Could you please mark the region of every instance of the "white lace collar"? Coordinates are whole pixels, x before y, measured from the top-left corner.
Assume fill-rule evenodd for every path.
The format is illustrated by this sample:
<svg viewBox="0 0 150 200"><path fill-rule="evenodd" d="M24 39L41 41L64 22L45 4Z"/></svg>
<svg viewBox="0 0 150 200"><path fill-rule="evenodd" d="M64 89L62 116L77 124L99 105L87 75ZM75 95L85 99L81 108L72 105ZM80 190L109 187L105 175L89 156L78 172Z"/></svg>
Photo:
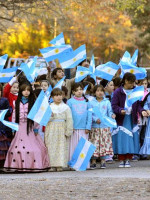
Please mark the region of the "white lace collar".
<svg viewBox="0 0 150 200"><path fill-rule="evenodd" d="M58 105L54 103L51 103L50 106L52 110L53 113L61 113L65 111L68 107L64 102L62 102Z"/></svg>

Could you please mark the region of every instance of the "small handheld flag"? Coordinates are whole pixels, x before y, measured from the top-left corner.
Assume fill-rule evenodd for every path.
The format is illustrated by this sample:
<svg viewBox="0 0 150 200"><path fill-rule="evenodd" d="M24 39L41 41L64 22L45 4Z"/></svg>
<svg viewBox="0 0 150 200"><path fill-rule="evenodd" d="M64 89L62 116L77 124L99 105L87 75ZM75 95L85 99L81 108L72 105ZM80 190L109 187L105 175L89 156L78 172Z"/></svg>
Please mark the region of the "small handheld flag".
<svg viewBox="0 0 150 200"><path fill-rule="evenodd" d="M0 57L0 73L2 70L3 69L8 57L8 54L6 54Z"/></svg>
<svg viewBox="0 0 150 200"><path fill-rule="evenodd" d="M16 73L17 69L17 67L14 67L10 68L2 69L2 71L0 73L0 82L2 83L6 83L10 81Z"/></svg>
<svg viewBox="0 0 150 200"><path fill-rule="evenodd" d="M85 139L86 138L81 137L77 146L73 154L72 159L68 162L69 166L77 171L85 171L92 156L96 148L92 143Z"/></svg>
<svg viewBox="0 0 150 200"><path fill-rule="evenodd" d="M92 74L92 72L90 72L90 70L88 68L80 66L78 66L77 69L76 73L75 82L80 82L82 80L88 75Z"/></svg>
<svg viewBox="0 0 150 200"><path fill-rule="evenodd" d="M55 88L60 88L60 90L66 77L65 75L61 80L57 82L58 83L54 86L53 90Z"/></svg>
<svg viewBox="0 0 150 200"><path fill-rule="evenodd" d="M57 46L60 45L64 45L65 43L63 32L59 34L59 35L49 42L49 43Z"/></svg>

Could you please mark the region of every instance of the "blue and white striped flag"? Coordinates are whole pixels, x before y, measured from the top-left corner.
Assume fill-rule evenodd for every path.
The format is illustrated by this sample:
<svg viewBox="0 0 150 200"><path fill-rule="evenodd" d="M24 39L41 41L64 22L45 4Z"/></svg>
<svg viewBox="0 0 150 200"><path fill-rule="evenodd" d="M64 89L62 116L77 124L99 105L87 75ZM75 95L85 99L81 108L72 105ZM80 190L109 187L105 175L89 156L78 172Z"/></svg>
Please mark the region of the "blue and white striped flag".
<svg viewBox="0 0 150 200"><path fill-rule="evenodd" d="M86 138L81 137L77 146L73 154L72 158L69 162L68 164L69 166L77 171L85 171L92 156L96 148L92 143L85 139Z"/></svg>
<svg viewBox="0 0 150 200"><path fill-rule="evenodd" d="M89 70L93 73L90 75L91 77L92 78L95 80L95 84L96 82L95 69L95 63L94 56L93 54L91 60L89 68Z"/></svg>
<svg viewBox="0 0 150 200"><path fill-rule="evenodd" d="M42 90L39 95L30 111L27 117L32 120L43 126L46 126L51 116L52 112L50 106L48 102L48 99L46 95L43 90Z"/></svg>
<svg viewBox="0 0 150 200"><path fill-rule="evenodd" d="M80 66L78 66L77 69L76 73L75 82L80 82L82 80L88 75L92 74L92 72L90 72L89 68L84 67Z"/></svg>
<svg viewBox="0 0 150 200"><path fill-rule="evenodd" d="M49 42L50 44L57 45L57 46L60 45L64 45L65 43L63 32L59 34L59 35Z"/></svg>
<svg viewBox="0 0 150 200"><path fill-rule="evenodd" d="M2 69L3 69L8 57L8 54L6 54L0 57L0 71L2 71Z"/></svg>
<svg viewBox="0 0 150 200"><path fill-rule="evenodd" d="M130 64L131 62L131 56L129 52L127 51L126 50L123 56L120 61L119 66L123 61L123 63L127 63Z"/></svg>
<svg viewBox="0 0 150 200"><path fill-rule="evenodd" d="M109 81L111 81L113 77L116 73L120 67L114 63L110 61L111 62L108 62L104 64L100 65L96 67L95 72L94 74L99 77L105 79Z"/></svg>
<svg viewBox="0 0 150 200"><path fill-rule="evenodd" d="M55 88L59 88L60 90L66 77L65 75L61 80L57 82L57 84L52 88L54 89Z"/></svg>
<svg viewBox="0 0 150 200"><path fill-rule="evenodd" d="M127 106L130 107L132 106L132 104L139 100L139 101L142 100L142 99L144 95L144 86L139 86L135 87L132 91L127 97Z"/></svg>
<svg viewBox="0 0 150 200"><path fill-rule="evenodd" d="M11 67L13 68L9 68L3 69L0 73L0 82L2 83L6 83L10 81L16 73L16 72L18 68L16 67Z"/></svg>
<svg viewBox="0 0 150 200"><path fill-rule="evenodd" d="M86 93L87 87L88 89L89 84L88 84L84 87L83 92L84 96Z"/></svg>
<svg viewBox="0 0 150 200"><path fill-rule="evenodd" d="M1 110L0 115L0 121L6 126L12 129L13 130L18 131L19 129L19 125L17 123L11 122L4 120L6 114L8 110L9 109L4 109L6 110Z"/></svg>
<svg viewBox="0 0 150 200"><path fill-rule="evenodd" d="M62 67L62 68L66 69L68 68L72 68L76 67L79 63L86 59L86 49L85 45L83 45L81 46L77 49L74 51L67 54L66 55L66 56L59 58L59 61Z"/></svg>
<svg viewBox="0 0 150 200"><path fill-rule="evenodd" d="M40 50L41 53L47 62L49 62L56 59L60 59L59 60L66 55L73 51L71 46L69 45L59 45L61 46L48 47L41 49Z"/></svg>
<svg viewBox="0 0 150 200"><path fill-rule="evenodd" d="M138 49L136 49L131 59L131 64L135 65L136 67L138 56Z"/></svg>
<svg viewBox="0 0 150 200"><path fill-rule="evenodd" d="M52 86L50 85L46 91L45 93L48 98L48 100L50 96L52 91Z"/></svg>
<svg viewBox="0 0 150 200"><path fill-rule="evenodd" d="M99 118L102 123L108 127L113 128L117 128L117 125L116 120L110 117L106 116L103 115L103 112L102 114L97 106L92 108L94 114Z"/></svg>
<svg viewBox="0 0 150 200"><path fill-rule="evenodd" d="M121 66L121 72L122 72L120 77L122 78L123 77L125 73L129 72L135 75L137 80L139 80L144 79L147 75L146 69L141 67L137 67L131 64L123 63L122 61Z"/></svg>

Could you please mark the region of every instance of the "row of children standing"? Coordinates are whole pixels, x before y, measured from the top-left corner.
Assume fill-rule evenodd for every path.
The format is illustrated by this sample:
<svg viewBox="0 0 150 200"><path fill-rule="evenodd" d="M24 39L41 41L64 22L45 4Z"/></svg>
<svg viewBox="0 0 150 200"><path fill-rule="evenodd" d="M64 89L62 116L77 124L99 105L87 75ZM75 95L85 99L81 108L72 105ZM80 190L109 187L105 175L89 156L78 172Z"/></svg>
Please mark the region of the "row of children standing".
<svg viewBox="0 0 150 200"><path fill-rule="evenodd" d="M139 142L136 128L138 117L137 113L142 113L143 116L148 116L148 113L141 106L139 102L133 104L132 108L125 108L126 94L134 87L135 77L133 74L127 73L124 77L122 83L124 84L116 90L112 96L113 87L112 82L108 82L104 80L101 81L101 85L97 85L92 88L94 97L83 95L83 84L79 83L73 83L74 79L67 80L64 83L68 90L67 99L71 94L71 87L72 85L72 98L68 100L66 104L63 101L62 90L55 88L51 94L54 102L50 104L53 113L51 118L45 129L45 144L38 133L39 125L28 119L27 118L27 114L35 102L34 94L31 86L29 83L20 85L18 96L16 101L18 86L15 77L9 84L10 93L5 92L8 99L2 98L9 105L6 107L2 106L1 110L5 109L9 107L9 111L6 116L12 116L12 121L19 123L19 132L13 133L14 137L10 146L11 139L7 136L7 132L11 134L10 130L0 134L6 137L5 140L1 139L1 154L3 154L2 160L5 168L23 171L32 170L47 170L51 165L51 170L62 171L62 167L67 167L68 162L71 158L75 148L81 136L82 136L89 140L96 145L96 150L92 159L92 165L96 167L96 159L101 158L101 168L105 168L105 159L110 155L119 154L120 167L130 167L129 159L132 157L132 154L138 154L140 150L138 146ZM90 107L98 106L100 110L103 114L116 119L118 126L117 130L113 130L112 137L110 128L101 123L100 119L91 112ZM55 85L64 75L62 68L57 68L52 72L53 79L50 77L51 84ZM45 92L48 87L48 81L42 81L41 86ZM106 89L107 91L106 96L112 99L112 108L110 101L105 96ZM16 91L13 91L13 87L17 87ZM134 124L132 124L131 114L133 119ZM3 91L8 90L6 86ZM90 88L93 85L89 82ZM5 164L4 164L5 156L6 158ZM126 140L126 143L121 142Z"/></svg>

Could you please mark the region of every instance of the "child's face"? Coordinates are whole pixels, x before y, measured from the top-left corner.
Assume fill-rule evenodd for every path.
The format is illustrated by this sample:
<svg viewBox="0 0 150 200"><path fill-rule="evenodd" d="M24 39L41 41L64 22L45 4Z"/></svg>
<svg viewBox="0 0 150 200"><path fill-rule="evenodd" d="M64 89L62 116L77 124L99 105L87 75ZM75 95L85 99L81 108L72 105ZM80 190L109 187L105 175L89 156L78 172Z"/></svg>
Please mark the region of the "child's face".
<svg viewBox="0 0 150 200"><path fill-rule="evenodd" d="M54 96L52 97L55 104L60 104L62 101L62 97L63 99L62 95L57 95L59 96Z"/></svg>
<svg viewBox="0 0 150 200"><path fill-rule="evenodd" d="M58 70L55 76L53 76L57 79L62 79L64 77L64 73L63 70Z"/></svg>
<svg viewBox="0 0 150 200"><path fill-rule="evenodd" d="M12 94L17 94L19 91L19 84L18 83L14 83L11 88L10 91Z"/></svg>
<svg viewBox="0 0 150 200"><path fill-rule="evenodd" d="M143 84L145 90L146 88L147 90L148 84L147 80L144 80L142 86Z"/></svg>
<svg viewBox="0 0 150 200"><path fill-rule="evenodd" d="M133 89L134 85L135 87L135 82L130 82L132 81L125 80L125 85L124 86L128 89Z"/></svg>
<svg viewBox="0 0 150 200"><path fill-rule="evenodd" d="M22 90L22 95L27 98L28 96L29 98L30 93L31 92L27 89L26 88L23 92Z"/></svg>
<svg viewBox="0 0 150 200"><path fill-rule="evenodd" d="M75 96L76 97L82 97L83 93L83 89L80 87L78 87L75 92L74 90L73 93Z"/></svg>
<svg viewBox="0 0 150 200"><path fill-rule="evenodd" d="M101 88L97 88L95 95L96 95L96 98L100 99L104 97L104 90L103 92Z"/></svg>
<svg viewBox="0 0 150 200"><path fill-rule="evenodd" d="M112 93L114 90L114 85L113 81L110 81L107 85L107 86L106 88L107 92Z"/></svg>
<svg viewBox="0 0 150 200"><path fill-rule="evenodd" d="M41 89L45 92L48 88L49 87L47 82L42 82L41 85Z"/></svg>

